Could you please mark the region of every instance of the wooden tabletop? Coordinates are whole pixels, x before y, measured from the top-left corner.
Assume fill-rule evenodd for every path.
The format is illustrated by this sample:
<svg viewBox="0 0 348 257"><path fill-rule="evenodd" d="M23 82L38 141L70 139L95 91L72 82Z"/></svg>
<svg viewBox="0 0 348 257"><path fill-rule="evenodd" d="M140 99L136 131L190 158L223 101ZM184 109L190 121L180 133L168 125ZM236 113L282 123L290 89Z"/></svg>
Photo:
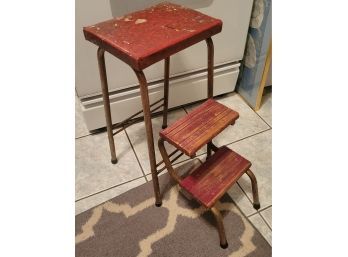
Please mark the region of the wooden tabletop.
<svg viewBox="0 0 348 257"><path fill-rule="evenodd" d="M141 70L155 63L196 43L213 36L222 30L222 21L211 17L194 10L175 4L165 2L144 10L133 13L83 28L85 38L127 63L133 68L137 70Z"/></svg>

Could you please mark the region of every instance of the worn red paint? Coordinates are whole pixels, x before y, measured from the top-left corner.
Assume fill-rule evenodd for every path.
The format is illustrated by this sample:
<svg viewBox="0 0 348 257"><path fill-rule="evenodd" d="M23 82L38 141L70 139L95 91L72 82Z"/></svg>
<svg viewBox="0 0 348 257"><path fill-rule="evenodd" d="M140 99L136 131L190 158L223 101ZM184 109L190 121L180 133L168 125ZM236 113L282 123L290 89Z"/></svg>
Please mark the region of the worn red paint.
<svg viewBox="0 0 348 257"><path fill-rule="evenodd" d="M197 151L210 141L227 127L235 122L239 118L239 114L223 105L212 99L209 99L186 116L178 120L169 127L160 132L160 136L165 140L192 158Z"/></svg>
<svg viewBox="0 0 348 257"><path fill-rule="evenodd" d="M200 166L191 174L182 180L180 181L180 185L198 201L207 208L211 208L234 183L250 168L251 164L249 161L225 146L219 149L213 156Z"/></svg>
<svg viewBox="0 0 348 257"><path fill-rule="evenodd" d="M134 69L141 70L153 64L194 44L212 36L218 33L222 30L222 21L211 17L194 10L170 3L162 3L147 9L136 12L114 19L99 23L92 26L84 27L83 31L86 39L94 43L130 65Z"/></svg>

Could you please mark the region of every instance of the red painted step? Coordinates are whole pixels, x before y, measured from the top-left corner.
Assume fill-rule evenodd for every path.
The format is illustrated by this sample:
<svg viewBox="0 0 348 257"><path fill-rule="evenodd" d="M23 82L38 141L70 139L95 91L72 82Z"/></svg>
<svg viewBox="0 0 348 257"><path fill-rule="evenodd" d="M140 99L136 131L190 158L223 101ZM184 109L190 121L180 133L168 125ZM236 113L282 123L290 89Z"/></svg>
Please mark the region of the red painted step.
<svg viewBox="0 0 348 257"><path fill-rule="evenodd" d="M188 176L181 181L180 184L190 195L207 208L211 208L222 195L246 172L251 167L251 163L237 153L225 146L222 147L204 163L195 170Z"/></svg>
<svg viewBox="0 0 348 257"><path fill-rule="evenodd" d="M212 99L209 99L197 108L184 117L174 123L164 130L160 132L160 136L190 157L193 157L198 150L210 141L228 126L234 123L236 119L238 119L239 115L238 113L219 103Z"/></svg>

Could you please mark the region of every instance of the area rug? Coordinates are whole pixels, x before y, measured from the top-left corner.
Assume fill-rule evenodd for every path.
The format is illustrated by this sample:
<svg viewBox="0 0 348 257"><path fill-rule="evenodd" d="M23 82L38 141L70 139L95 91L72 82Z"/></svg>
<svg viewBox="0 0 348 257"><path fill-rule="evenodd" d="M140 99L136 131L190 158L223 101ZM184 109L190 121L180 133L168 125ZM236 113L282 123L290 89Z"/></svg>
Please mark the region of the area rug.
<svg viewBox="0 0 348 257"><path fill-rule="evenodd" d="M272 255L272 248L241 212L227 193L218 203L218 208L222 211L228 244L228 249L222 249L219 244L219 239L213 215L193 200L188 199L178 186L173 183L167 173L160 177L160 185L163 193L163 203L161 207L155 207L153 189L151 180L144 184L76 216L75 221L75 252L77 257L142 257L149 256L172 257L178 256L203 257L227 256L232 257L244 256L255 257L267 257ZM192 169L192 163L181 166L182 174Z"/></svg>

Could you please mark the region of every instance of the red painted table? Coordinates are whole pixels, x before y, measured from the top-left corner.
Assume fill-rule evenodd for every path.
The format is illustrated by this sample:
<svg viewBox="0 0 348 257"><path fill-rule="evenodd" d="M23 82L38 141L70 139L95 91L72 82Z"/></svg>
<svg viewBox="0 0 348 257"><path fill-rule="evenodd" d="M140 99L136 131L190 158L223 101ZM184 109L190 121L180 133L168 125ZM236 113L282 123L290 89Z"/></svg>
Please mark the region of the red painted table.
<svg viewBox="0 0 348 257"><path fill-rule="evenodd" d="M156 206L160 206L162 201L161 199L158 181L156 160L155 156L151 115L151 106L149 100L147 81L143 71L147 67L161 60L165 59L164 85L163 110L163 128L167 127L168 95L170 56L178 52L203 40L206 40L208 48L208 92L207 94L210 99L213 95L213 68L214 46L211 37L221 31L222 27L222 21L185 7L169 3L162 3L150 8L83 28L85 39L99 46L97 54L100 74L106 120L112 163L117 163L115 147L113 136L113 129L105 64L104 53L106 51L128 64L134 71L139 81L147 136L148 151L156 201Z"/></svg>

